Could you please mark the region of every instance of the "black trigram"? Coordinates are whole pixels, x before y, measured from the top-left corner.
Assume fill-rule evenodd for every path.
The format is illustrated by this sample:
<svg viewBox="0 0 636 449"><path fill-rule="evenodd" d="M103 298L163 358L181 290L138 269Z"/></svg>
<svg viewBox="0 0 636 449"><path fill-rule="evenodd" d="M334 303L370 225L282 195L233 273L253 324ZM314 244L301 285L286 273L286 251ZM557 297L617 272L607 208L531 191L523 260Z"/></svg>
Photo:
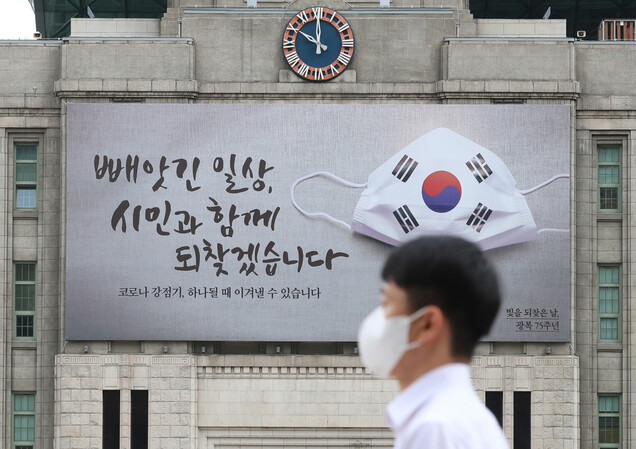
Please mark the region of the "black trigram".
<svg viewBox="0 0 636 449"><path fill-rule="evenodd" d="M480 183L493 173L490 168L486 163L482 155L479 153L470 160L466 162L466 165L477 180Z"/></svg>
<svg viewBox="0 0 636 449"><path fill-rule="evenodd" d="M479 233L483 227L493 211L481 203L479 203L470 217L466 223L469 226L473 228Z"/></svg>
<svg viewBox="0 0 636 449"><path fill-rule="evenodd" d="M393 210L393 214L405 233L408 233L414 229L419 226L419 224L411 212L407 205L403 205L403 206L394 211Z"/></svg>
<svg viewBox="0 0 636 449"><path fill-rule="evenodd" d="M407 155L404 155L394 168L392 172L393 175L403 182L409 181L408 180L418 164L417 162Z"/></svg>

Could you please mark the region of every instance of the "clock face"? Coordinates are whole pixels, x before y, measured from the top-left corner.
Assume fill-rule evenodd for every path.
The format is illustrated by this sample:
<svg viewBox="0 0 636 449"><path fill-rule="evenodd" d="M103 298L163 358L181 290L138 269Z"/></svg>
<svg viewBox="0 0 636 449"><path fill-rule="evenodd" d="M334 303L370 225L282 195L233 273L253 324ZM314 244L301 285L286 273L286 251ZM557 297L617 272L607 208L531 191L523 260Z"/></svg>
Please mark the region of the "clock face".
<svg viewBox="0 0 636 449"><path fill-rule="evenodd" d="M354 39L353 32L349 24L343 16L332 9L321 7L312 7L301 11L292 18L284 31L282 44L284 57L292 70L300 77L306 80L319 82L331 80L341 74L347 67L351 61L354 51Z"/></svg>

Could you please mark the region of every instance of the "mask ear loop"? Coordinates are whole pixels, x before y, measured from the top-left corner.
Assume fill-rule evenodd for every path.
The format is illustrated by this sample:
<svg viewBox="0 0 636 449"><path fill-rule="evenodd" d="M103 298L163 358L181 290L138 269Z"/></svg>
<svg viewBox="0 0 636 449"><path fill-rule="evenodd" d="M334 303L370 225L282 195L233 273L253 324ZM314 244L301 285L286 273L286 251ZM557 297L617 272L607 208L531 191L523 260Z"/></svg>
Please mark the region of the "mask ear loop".
<svg viewBox="0 0 636 449"><path fill-rule="evenodd" d="M423 316L427 311L429 307L430 306L424 306L412 314L413 315L408 316L409 321L409 325L413 323L415 321ZM405 352L411 350L420 346L420 342L415 341L407 344L405 351Z"/></svg>
<svg viewBox="0 0 636 449"><path fill-rule="evenodd" d="M347 181L331 173L323 171L318 171L299 178L293 183L290 189L290 198L293 205L299 212L308 217L323 217L329 221L343 226L349 230L351 230L351 226L347 223L341 220L337 219L326 213L322 212L318 212L312 213L305 210L298 205L294 197L294 193L296 186L300 183L317 176L324 176L332 179L348 187L357 188L366 188L368 183L358 184Z"/></svg>
<svg viewBox="0 0 636 449"><path fill-rule="evenodd" d="M539 184L529 189L523 190L519 190L517 191L523 195L531 193L541 188L546 186L554 181L558 179L565 178L570 178L570 174L558 174ZM547 228L543 228L536 231L539 233L550 232L565 233L569 233L569 229Z"/></svg>
<svg viewBox="0 0 636 449"><path fill-rule="evenodd" d="M549 179L529 189L523 190L519 190L517 191L523 195L525 195L531 193L537 190L546 186L554 181L558 179L564 178L568 178L571 176L568 174L557 174Z"/></svg>

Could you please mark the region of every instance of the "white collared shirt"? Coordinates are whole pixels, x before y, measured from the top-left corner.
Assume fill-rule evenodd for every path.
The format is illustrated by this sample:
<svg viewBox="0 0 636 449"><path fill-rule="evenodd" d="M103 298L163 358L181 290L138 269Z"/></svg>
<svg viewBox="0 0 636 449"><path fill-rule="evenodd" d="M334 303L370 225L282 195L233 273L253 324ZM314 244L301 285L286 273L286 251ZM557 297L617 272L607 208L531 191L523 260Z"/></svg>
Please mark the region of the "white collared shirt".
<svg viewBox="0 0 636 449"><path fill-rule="evenodd" d="M387 419L395 434L395 449L508 449L508 445L502 430L496 419L478 398L472 387L469 368L466 364L456 363L442 366L429 372L418 379L392 401L387 408Z"/></svg>

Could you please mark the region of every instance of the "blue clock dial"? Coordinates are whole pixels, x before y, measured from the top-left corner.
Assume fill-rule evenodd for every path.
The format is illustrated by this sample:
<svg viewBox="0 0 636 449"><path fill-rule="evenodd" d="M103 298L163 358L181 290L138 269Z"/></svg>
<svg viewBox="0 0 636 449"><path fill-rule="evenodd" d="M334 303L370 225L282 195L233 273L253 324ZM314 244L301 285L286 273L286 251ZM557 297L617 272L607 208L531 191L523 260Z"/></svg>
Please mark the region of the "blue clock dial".
<svg viewBox="0 0 636 449"><path fill-rule="evenodd" d="M304 79L311 81L327 81L336 77L344 71L349 65L353 56L354 48L354 39L353 32L349 24L343 16L334 10L323 7L311 7L297 13L289 22L283 34L283 56L294 73Z"/></svg>
<svg viewBox="0 0 636 449"><path fill-rule="evenodd" d="M320 54L316 54L317 45L309 40L303 34L298 37L296 43L296 51L301 60L312 67L322 67L327 66L336 60L340 52L342 40L339 33L335 27L327 22L321 23L321 43L328 48L322 49ZM311 36L316 36L316 22L312 22L305 25L301 30Z"/></svg>

